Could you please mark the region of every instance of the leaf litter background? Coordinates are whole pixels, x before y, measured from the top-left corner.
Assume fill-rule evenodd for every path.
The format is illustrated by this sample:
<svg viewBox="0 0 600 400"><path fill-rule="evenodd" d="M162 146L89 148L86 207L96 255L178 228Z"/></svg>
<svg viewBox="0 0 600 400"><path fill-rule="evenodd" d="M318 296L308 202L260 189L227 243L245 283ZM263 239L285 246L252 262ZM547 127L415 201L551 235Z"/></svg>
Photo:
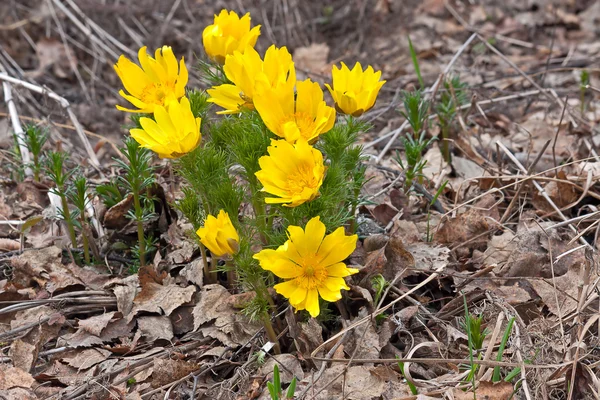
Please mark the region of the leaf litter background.
<svg viewBox="0 0 600 400"><path fill-rule="evenodd" d="M477 397L489 399L598 398L599 320L597 249L600 160L598 153L598 92L586 90L584 113L580 111L580 70L589 70L593 87L598 85L600 3L593 1L421 1L367 0L322 2L290 0L237 2L189 0L163 1L5 0L0 6L0 73L46 87L68 100L101 165L96 169L64 108L48 97L12 85L22 123L34 121L50 129L50 146L68 151L95 185L120 172L111 166L128 118L116 110L118 81L111 68L119 53L132 57L139 46L169 45L192 66L196 55L202 54L201 31L222 7L252 13L253 22L263 26L258 46L263 50L271 43L289 46L300 74L324 82L333 63L362 61L382 70L386 81L376 107L365 116L375 127L360 138L371 157L364 197L371 202L360 210L362 241L349 262L362 270L350 283L351 289L324 321L294 319L280 298L276 322L285 354L257 359L265 340L259 325L250 324L238 311L252 293L236 293L218 284L204 285L197 247L189 226L169 205L177 196L165 163L158 163L157 219L147 226L161 240L153 265L131 276L127 271L131 260L110 246L119 241L134 241L134 231L125 218L128 200L106 211L96 200L98 242L106 263L80 268L66 249L64 234L52 220L46 185L10 180L12 133L5 103L0 106L0 143L3 165L0 216L6 222L44 216L24 237L25 251L21 252L19 226L0 224L0 395L8 399L267 399L266 383L278 362L284 383L298 377L298 398L394 399L473 398L473 392L464 393L468 347L464 321L463 293L471 313L483 315L489 334L483 346L482 365L477 374ZM415 46L426 86L435 89L442 76L460 76L472 100L459 115L451 165L446 164L436 143L427 152L426 178L418 196L404 194L402 170L392 159L406 127L399 113L399 91L418 86L408 47L407 33ZM510 383L491 384L493 366L501 366L504 375L519 365L522 372ZM501 363L496 362L498 346L511 316L516 319ZM378 304L370 280L379 273L391 284ZM412 395L395 357L415 360L405 365L406 378L415 383L420 396ZM428 198L448 179L448 185L428 215ZM197 73L191 73L192 85L200 86ZM438 134L432 118L431 134ZM385 307L385 318L375 318Z"/></svg>

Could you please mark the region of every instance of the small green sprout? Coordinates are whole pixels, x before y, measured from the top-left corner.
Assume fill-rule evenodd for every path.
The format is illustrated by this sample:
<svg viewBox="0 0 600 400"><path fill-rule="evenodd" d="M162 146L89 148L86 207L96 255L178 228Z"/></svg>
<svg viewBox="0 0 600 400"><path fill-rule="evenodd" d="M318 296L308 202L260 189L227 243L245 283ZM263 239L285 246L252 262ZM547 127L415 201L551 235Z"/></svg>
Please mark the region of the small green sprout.
<svg viewBox="0 0 600 400"><path fill-rule="evenodd" d="M272 400L282 400L293 399L295 392L297 380L294 376L286 392L285 397L283 394L283 390L281 386L280 376L279 371L278 365L275 363L273 374L273 382L267 382L267 386Z"/></svg>

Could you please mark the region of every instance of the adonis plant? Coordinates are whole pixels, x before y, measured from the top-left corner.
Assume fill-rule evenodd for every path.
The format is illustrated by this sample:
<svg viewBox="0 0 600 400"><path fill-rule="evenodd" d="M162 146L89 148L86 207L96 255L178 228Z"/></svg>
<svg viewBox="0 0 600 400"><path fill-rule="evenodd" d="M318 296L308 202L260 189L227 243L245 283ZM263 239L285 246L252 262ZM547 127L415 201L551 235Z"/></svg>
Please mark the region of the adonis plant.
<svg viewBox="0 0 600 400"><path fill-rule="evenodd" d="M309 79L297 82L294 62L288 48L271 45L262 57L254 48L260 33L260 26L252 27L249 13L240 18L235 12L223 10L203 32L203 43L207 58L201 62L209 66L203 79L213 84L205 93L188 87L188 71L183 58L178 60L170 46L162 46L151 57L144 46L139 51L137 63L122 56L114 67L125 88L120 93L134 108L118 106L120 110L137 113L136 126L129 133L141 147L151 150L160 158L167 158L182 181L177 207L195 227L204 266L204 282L224 282L230 289L255 293L243 311L251 318L262 321L270 340L277 345L277 335L271 321L278 299L267 289L272 288L297 311L306 310L311 317L317 317L326 303L341 300L343 290L349 290L345 278L359 271L347 266L347 259L355 249L357 241L355 217L365 173L361 146L357 145L358 135L370 127L358 117L373 107L384 80L370 66L365 69L358 63L350 70L345 64L333 67L331 84L325 84L333 100L330 105L320 84Z"/></svg>

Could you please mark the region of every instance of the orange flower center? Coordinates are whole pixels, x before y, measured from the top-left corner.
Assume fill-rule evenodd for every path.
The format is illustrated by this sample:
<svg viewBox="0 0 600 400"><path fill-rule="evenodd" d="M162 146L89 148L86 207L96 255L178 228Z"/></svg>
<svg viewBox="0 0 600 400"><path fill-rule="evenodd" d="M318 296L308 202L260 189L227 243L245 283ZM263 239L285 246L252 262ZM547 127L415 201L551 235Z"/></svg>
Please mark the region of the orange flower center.
<svg viewBox="0 0 600 400"><path fill-rule="evenodd" d="M143 90L141 95L141 99L144 103L149 104L154 104L164 106L166 97L174 93L175 89L173 84L153 83L146 86Z"/></svg>
<svg viewBox="0 0 600 400"><path fill-rule="evenodd" d="M312 167L308 165L299 165L297 171L289 175L287 181L287 188L288 192L292 195L297 195L303 192L305 188L313 189L313 190L317 188L319 183L317 178L314 173Z"/></svg>
<svg viewBox="0 0 600 400"><path fill-rule="evenodd" d="M313 289L323 285L324 282L328 275L326 268L317 264L316 260L314 255L303 258L300 266L303 270L303 274L296 278L299 286L307 289Z"/></svg>
<svg viewBox="0 0 600 400"><path fill-rule="evenodd" d="M311 135L312 135L316 128L315 120L313 116L305 112L297 112L293 114L285 116L280 122L280 125L284 127L284 131L293 132L291 131L296 131L296 134L293 136L298 136L298 138L302 138L306 140L310 139Z"/></svg>

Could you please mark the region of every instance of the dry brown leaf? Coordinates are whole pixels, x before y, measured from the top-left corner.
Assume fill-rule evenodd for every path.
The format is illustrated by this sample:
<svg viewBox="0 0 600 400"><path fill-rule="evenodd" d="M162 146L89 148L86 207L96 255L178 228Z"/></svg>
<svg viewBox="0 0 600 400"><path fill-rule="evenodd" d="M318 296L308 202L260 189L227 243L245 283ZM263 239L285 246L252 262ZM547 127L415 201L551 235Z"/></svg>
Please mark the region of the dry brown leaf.
<svg viewBox="0 0 600 400"><path fill-rule="evenodd" d="M142 334L142 335L146 337L148 341L153 341L158 339L162 339L170 341L173 337L173 327L170 319L165 316L146 316L142 317L138 317L137 320L138 327Z"/></svg>
<svg viewBox="0 0 600 400"><path fill-rule="evenodd" d="M386 203L381 203L374 207L371 212L377 221L383 226L387 226L398 213L397 209L391 205Z"/></svg>
<svg viewBox="0 0 600 400"><path fill-rule="evenodd" d="M559 208L563 208L574 203L579 198L579 194L573 185L571 185L562 181L550 181L545 185L544 190L552 200ZM550 205L546 199L540 195L538 191L535 191L533 197L532 202L535 208L546 213L554 212L554 208ZM558 174L557 178L561 180L569 180L562 169Z"/></svg>
<svg viewBox="0 0 600 400"><path fill-rule="evenodd" d="M567 273L561 276L555 277L554 281L551 279L540 280L536 279L529 282L552 314L559 316L563 316L577 310L578 292L579 285L584 285L580 278L580 273L581 265L574 265L569 269Z"/></svg>
<svg viewBox="0 0 600 400"><path fill-rule="evenodd" d="M122 281L123 285L119 284L114 286L113 291L117 299L117 308L119 312L121 312L124 317L128 316L133 308L133 301L139 291L139 279L137 275L132 275Z"/></svg>
<svg viewBox="0 0 600 400"><path fill-rule="evenodd" d="M6 390L17 387L30 388L35 381L33 377L27 372L19 368L11 366L7 364L0 364L0 390Z"/></svg>
<svg viewBox="0 0 600 400"><path fill-rule="evenodd" d="M74 286L79 286L84 287L83 282L72 274L62 263L61 259L62 255L62 250L54 246L42 249L29 250L11 260L11 264L14 269L13 283L26 287L31 286L34 282L39 286L51 293Z"/></svg>
<svg viewBox="0 0 600 400"><path fill-rule="evenodd" d="M73 347L90 347L96 345L100 345L106 342L109 342L117 338L128 336L134 326L134 322L129 323L124 319L119 319L109 323L106 328L103 329L101 335L99 336L94 335L81 328L71 335L64 335L61 339L66 346Z"/></svg>
<svg viewBox="0 0 600 400"><path fill-rule="evenodd" d="M40 398L35 395L35 393L40 394L39 391L33 392L32 390L18 387L7 390L0 390L0 398L4 400L37 400Z"/></svg>
<svg viewBox="0 0 600 400"><path fill-rule="evenodd" d="M130 194L120 202L115 205L107 210L104 216L103 223L106 228L111 229L121 229L125 227L131 220L126 216L131 207L133 203L133 195Z"/></svg>
<svg viewBox="0 0 600 400"><path fill-rule="evenodd" d="M127 318L130 322L138 312L143 311L160 314L169 315L177 308L185 303L189 302L196 291L195 286L188 286L184 288L172 283L165 285L157 283L152 279L157 277L150 274L140 275L140 281L142 289L133 300L134 306Z"/></svg>
<svg viewBox="0 0 600 400"><path fill-rule="evenodd" d="M42 382L46 381L59 382L65 385L72 385L81 384L92 378L96 373L97 367L93 367L87 370L79 370L57 360L50 364L46 370L36 376L36 380Z"/></svg>
<svg viewBox="0 0 600 400"><path fill-rule="evenodd" d="M108 358L111 354L111 352L107 350L99 349L86 349L78 352L72 357L66 357L62 359L65 362L71 366L79 370L85 370L94 366L102 362Z"/></svg>
<svg viewBox="0 0 600 400"><path fill-rule="evenodd" d="M84 320L79 320L78 325L79 328L94 335L99 336L106 327L111 320L122 317L115 312L109 312L102 314L98 315L88 318ZM115 313L117 315L115 318Z"/></svg>
<svg viewBox="0 0 600 400"><path fill-rule="evenodd" d="M217 339L227 346L237 346L243 344L252 337L261 326L255 323L251 323L234 308L230 301L231 295L223 286L215 284L204 286L200 294L200 299L193 311L194 321L194 330L198 330L206 336L212 337Z"/></svg>
<svg viewBox="0 0 600 400"><path fill-rule="evenodd" d="M514 388L512 383L503 381L495 383L485 381L481 381L477 387L476 391L477 399L486 400L508 400L512 398ZM473 392L465 392L459 389L454 389L453 393L455 400L473 400Z"/></svg>
<svg viewBox="0 0 600 400"><path fill-rule="evenodd" d="M182 378L199 367L195 364L181 360L161 359L155 359L154 361L152 378L152 387L156 388Z"/></svg>
<svg viewBox="0 0 600 400"><path fill-rule="evenodd" d="M326 369L324 374L315 386L315 393L320 393L313 398L319 400L325 400L341 398L344 392L348 400L369 400L383 398L402 398L406 396L410 396L411 392L406 384L402 382L401 376L385 366L378 367L358 366L353 366L349 367L346 374L342 374L346 366L337 363ZM321 391L324 385L329 385ZM298 385L302 387L304 381ZM342 384L346 384L343 389Z"/></svg>
<svg viewBox="0 0 600 400"><path fill-rule="evenodd" d="M17 240L10 239L4 238L0 238L0 251L12 251L19 250L20 248L20 242Z"/></svg>
<svg viewBox="0 0 600 400"><path fill-rule="evenodd" d="M201 258L191 262L187 265L180 271L179 275L186 279L190 282L197 285L199 287L203 287L203 273L204 275L203 266L203 262Z"/></svg>
<svg viewBox="0 0 600 400"><path fill-rule="evenodd" d="M434 233L434 239L439 243L456 246L464 243L464 248L471 249L484 249L493 228L495 228L500 217L494 196L488 195L475 204L475 206L464 213L445 221L443 225Z"/></svg>
<svg viewBox="0 0 600 400"><path fill-rule="evenodd" d="M34 344L28 343L20 339L17 339L11 344L9 352L9 356L11 359L14 366L24 371L31 371L32 367L33 367L37 357L38 352L37 348Z"/></svg>
<svg viewBox="0 0 600 400"><path fill-rule="evenodd" d="M356 358L367 359L378 359L379 357L382 346L380 343L379 336L373 324L369 320L369 323L362 324L356 327L353 336L352 334L346 343L347 350L347 354L351 355L354 354ZM368 312L366 308L362 308L359 313L357 319L361 319L368 315Z"/></svg>
<svg viewBox="0 0 600 400"><path fill-rule="evenodd" d="M38 58L39 64L38 68L33 71L29 71L28 75L35 79L40 77L48 68L52 67L54 75L60 78L66 78L70 76L72 66L77 66L77 60L72 50L67 49L64 43L55 39L48 39L44 38L36 43L36 53Z"/></svg>
<svg viewBox="0 0 600 400"><path fill-rule="evenodd" d="M191 331L194 329L193 306L183 306L176 309L169 317L171 321L173 328L173 333L176 335L182 335Z"/></svg>
<svg viewBox="0 0 600 400"><path fill-rule="evenodd" d="M297 70L301 70L318 75L322 75L330 72L330 67L328 63L329 47L326 43L314 43L306 47L299 47L294 50L293 56L294 64ZM297 71L297 74L301 74L301 71ZM299 75L298 80L302 79Z"/></svg>

